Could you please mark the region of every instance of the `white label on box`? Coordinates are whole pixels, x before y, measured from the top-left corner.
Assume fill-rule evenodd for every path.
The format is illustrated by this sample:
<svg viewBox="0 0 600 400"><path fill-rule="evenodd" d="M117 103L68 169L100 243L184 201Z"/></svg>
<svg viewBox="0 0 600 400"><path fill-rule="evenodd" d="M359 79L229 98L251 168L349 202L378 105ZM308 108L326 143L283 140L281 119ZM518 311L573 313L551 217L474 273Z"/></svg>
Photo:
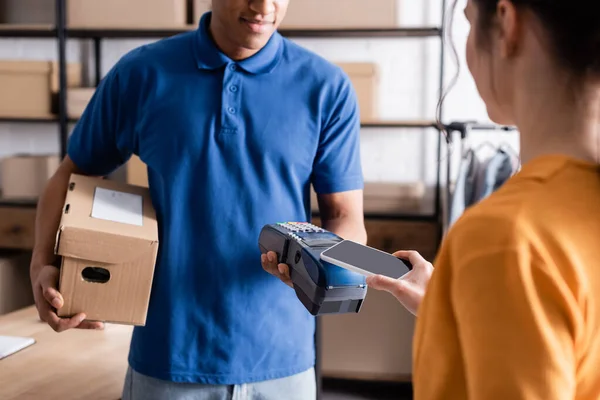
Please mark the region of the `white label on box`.
<svg viewBox="0 0 600 400"><path fill-rule="evenodd" d="M91 216L94 218L139 226L143 226L143 199L141 195L134 194L115 191L97 187L95 191Z"/></svg>

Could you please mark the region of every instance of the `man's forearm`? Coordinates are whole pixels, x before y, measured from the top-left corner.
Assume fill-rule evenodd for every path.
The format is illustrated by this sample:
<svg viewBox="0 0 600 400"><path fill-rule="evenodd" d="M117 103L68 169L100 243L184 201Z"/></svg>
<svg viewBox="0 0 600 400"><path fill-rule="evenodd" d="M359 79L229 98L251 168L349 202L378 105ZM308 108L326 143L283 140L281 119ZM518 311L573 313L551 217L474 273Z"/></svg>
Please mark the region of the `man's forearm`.
<svg viewBox="0 0 600 400"><path fill-rule="evenodd" d="M31 269L32 276L35 276L40 269L46 265L54 265L57 259L54 253L54 249L57 230L59 226L62 213L62 209L70 177L70 171L59 170L48 182L44 191L39 200L36 212L35 231L35 243L32 256Z"/></svg>
<svg viewBox="0 0 600 400"><path fill-rule="evenodd" d="M364 220L360 220L356 218L348 217L341 217L322 221L323 228L338 235L339 236L345 239L354 241L363 244L367 244L367 235L364 224Z"/></svg>

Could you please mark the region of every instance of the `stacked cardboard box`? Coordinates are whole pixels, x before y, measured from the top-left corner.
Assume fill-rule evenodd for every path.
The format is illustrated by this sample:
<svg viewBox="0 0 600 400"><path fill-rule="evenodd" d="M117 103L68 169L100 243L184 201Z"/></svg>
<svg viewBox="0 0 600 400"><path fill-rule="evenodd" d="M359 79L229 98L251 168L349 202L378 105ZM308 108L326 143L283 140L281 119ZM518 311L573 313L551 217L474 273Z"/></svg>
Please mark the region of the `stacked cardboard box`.
<svg viewBox="0 0 600 400"><path fill-rule="evenodd" d="M59 91L59 68L56 62L48 61L0 60L0 117L27 118L48 118L52 113L53 96ZM71 88L81 86L82 76L81 64L75 63L67 63L67 86Z"/></svg>
<svg viewBox="0 0 600 400"><path fill-rule="evenodd" d="M367 2L363 0L294 0L289 2L287 13L279 28L286 29L346 29L393 28L398 26L399 0L371 0ZM194 17L197 23L203 13L210 10L211 0L194 0Z"/></svg>
<svg viewBox="0 0 600 400"><path fill-rule="evenodd" d="M357 95L360 112L360 118L362 122L371 122L378 119L379 99L379 70L376 64L372 63L337 63L344 71L348 76Z"/></svg>
<svg viewBox="0 0 600 400"><path fill-rule="evenodd" d="M369 289L362 308L359 314L336 315L324 316L321 327L322 341L322 372L325 377L381 381L410 382L412 367L412 343L415 319L391 294ZM400 250L416 250L428 260L433 261L439 246L438 227L436 222L418 222L395 220L372 220L366 219L365 224L368 236L368 246L390 253ZM312 223L320 225L321 221L315 218Z"/></svg>
<svg viewBox="0 0 600 400"><path fill-rule="evenodd" d="M29 272L29 265L32 255L28 252L9 252L5 251L0 254L0 315L8 313L34 304L32 289Z"/></svg>
<svg viewBox="0 0 600 400"><path fill-rule="evenodd" d="M400 214L414 212L418 212L422 207L425 194L425 186L422 182L406 183L390 183L366 182L364 186L364 193L363 197L365 213L370 215L381 214ZM318 211L317 196L313 188L311 186L311 205L312 211Z"/></svg>
<svg viewBox="0 0 600 400"><path fill-rule="evenodd" d="M287 14L281 24L281 28L298 29L326 29L391 28L397 27L398 13L398 0L298 0L289 2Z"/></svg>
<svg viewBox="0 0 600 400"><path fill-rule="evenodd" d="M76 28L124 28L135 29L180 28L186 25L187 19L187 0L77 0L67 2L67 23L69 27Z"/></svg>
<svg viewBox="0 0 600 400"><path fill-rule="evenodd" d="M27 0L2 0L0 3L0 23L15 24L25 24L29 25L34 24L52 24L55 11L55 4L53 1Z"/></svg>
<svg viewBox="0 0 600 400"><path fill-rule="evenodd" d="M95 92L95 88L72 88L67 91L67 113L70 118L80 118L82 115Z"/></svg>
<svg viewBox="0 0 600 400"><path fill-rule="evenodd" d="M198 23L202 15L211 9L211 4L212 0L194 0L194 15L195 23Z"/></svg>
<svg viewBox="0 0 600 400"><path fill-rule="evenodd" d="M35 225L36 212L35 208L27 207L0 206L0 249L9 249L32 250L34 245Z"/></svg>
<svg viewBox="0 0 600 400"><path fill-rule="evenodd" d="M6 199L35 199L40 196L47 182L56 171L60 163L60 158L56 155L15 155L4 158L0 161L0 173L2 188L2 197Z"/></svg>

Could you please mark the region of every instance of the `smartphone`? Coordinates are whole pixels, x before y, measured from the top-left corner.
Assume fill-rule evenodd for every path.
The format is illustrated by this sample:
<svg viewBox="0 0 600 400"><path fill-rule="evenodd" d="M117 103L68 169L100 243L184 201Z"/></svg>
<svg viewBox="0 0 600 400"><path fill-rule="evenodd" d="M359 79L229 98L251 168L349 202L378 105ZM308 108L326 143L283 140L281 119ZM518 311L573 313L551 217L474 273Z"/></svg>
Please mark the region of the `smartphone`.
<svg viewBox="0 0 600 400"><path fill-rule="evenodd" d="M337 244L322 252L320 256L322 260L357 273L367 276L374 275L381 275L396 279L408 273L413 268L409 261L401 259L390 254L349 240L345 240Z"/></svg>

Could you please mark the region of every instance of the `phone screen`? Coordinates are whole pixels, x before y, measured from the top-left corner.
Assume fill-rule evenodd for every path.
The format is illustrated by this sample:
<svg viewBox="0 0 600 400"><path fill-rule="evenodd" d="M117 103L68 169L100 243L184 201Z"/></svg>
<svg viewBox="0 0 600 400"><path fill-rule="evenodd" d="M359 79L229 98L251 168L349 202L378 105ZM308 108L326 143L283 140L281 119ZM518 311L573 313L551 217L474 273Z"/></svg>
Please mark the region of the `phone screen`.
<svg viewBox="0 0 600 400"><path fill-rule="evenodd" d="M340 267L354 267L372 274L382 275L396 279L404 275L411 270L410 263L400 259L388 253L350 241L346 240L324 251L321 255L322 259Z"/></svg>

